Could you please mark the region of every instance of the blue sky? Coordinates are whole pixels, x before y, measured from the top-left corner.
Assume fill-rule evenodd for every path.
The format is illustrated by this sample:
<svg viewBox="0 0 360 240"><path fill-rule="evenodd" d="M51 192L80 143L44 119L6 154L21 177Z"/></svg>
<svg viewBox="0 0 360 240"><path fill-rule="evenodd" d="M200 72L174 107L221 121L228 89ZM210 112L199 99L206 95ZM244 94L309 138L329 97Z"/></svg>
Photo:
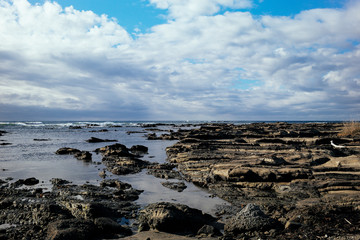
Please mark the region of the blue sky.
<svg viewBox="0 0 360 240"><path fill-rule="evenodd" d="M98 0L78 0L74 1L64 0L55 1L63 7L73 6L75 8L80 10L91 11L99 15L106 14L111 18L113 17L117 19L118 23L131 33L134 29L138 29L142 31L145 31L155 25L161 24L166 22L166 18L162 16L166 14L165 10L158 9L153 6L146 1L140 0L108 0L104 1ZM31 0L30 2L34 4L38 3L42 3L45 1Z"/></svg>
<svg viewBox="0 0 360 240"><path fill-rule="evenodd" d="M167 19L166 18L167 10L156 8L154 4L152 4L145 0L78 0L74 1L66 0L58 0L57 2L63 7L74 6L74 8L81 10L92 11L99 15L105 14L118 20L119 24L126 28L127 31L131 32L137 28L143 32L155 25L166 23ZM341 0L318 0L314 1L308 0L258 0L253 2L253 6L246 8L241 11L249 11L255 15L291 16L295 15L302 11L317 8L342 8L347 1ZM46 1L33 0L28 1L33 4L42 4ZM238 11L238 9L233 9L224 7L221 12L230 11Z"/></svg>
<svg viewBox="0 0 360 240"><path fill-rule="evenodd" d="M356 0L135 0L80 0L74 1L0 0L0 121L11 120L76 120L80 119L91 120L349 120L360 119L360 44L360 1Z"/></svg>

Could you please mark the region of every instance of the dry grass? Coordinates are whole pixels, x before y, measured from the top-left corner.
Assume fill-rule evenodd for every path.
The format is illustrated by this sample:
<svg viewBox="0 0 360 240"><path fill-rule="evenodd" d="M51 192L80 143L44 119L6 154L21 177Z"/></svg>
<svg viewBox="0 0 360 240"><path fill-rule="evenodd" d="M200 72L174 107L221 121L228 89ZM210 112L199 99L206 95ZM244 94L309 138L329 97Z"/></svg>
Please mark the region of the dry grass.
<svg viewBox="0 0 360 240"><path fill-rule="evenodd" d="M360 122L356 121L353 121L349 122L345 122L342 129L338 134L339 137L354 136L358 134L360 134Z"/></svg>

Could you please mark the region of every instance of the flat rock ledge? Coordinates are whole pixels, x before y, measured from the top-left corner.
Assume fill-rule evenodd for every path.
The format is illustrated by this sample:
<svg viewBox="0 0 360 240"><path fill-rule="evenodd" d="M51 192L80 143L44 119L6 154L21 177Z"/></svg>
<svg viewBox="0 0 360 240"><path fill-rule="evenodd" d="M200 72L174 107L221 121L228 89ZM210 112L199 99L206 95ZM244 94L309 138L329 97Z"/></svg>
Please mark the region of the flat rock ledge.
<svg viewBox="0 0 360 240"><path fill-rule="evenodd" d="M185 179L201 187L205 188L215 195L228 201L234 205L241 208L250 203L259 206L269 218L281 224L283 230L278 226L274 230L263 228L258 229L231 227L228 223L226 234L236 237L256 237L285 239L289 238L312 239L325 236L332 237L339 237L355 234L360 234L360 229L355 226L360 226L360 136L339 137L338 133L342 130L343 123L316 123L296 124L280 123L258 123L242 125L224 124L204 124L199 129L182 130L167 138L175 138L180 141L167 149L168 161L173 164L177 164L177 168ZM239 219L245 220L240 216L234 213L230 222L235 223Z"/></svg>

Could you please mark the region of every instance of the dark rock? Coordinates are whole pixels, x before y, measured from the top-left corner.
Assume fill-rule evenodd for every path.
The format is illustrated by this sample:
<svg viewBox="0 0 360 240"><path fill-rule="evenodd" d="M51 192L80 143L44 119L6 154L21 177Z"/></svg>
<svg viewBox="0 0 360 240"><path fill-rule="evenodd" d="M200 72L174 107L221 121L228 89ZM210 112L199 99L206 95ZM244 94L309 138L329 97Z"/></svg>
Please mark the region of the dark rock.
<svg viewBox="0 0 360 240"><path fill-rule="evenodd" d="M107 174L106 175L106 170L105 169L99 172L99 176L104 179L106 178Z"/></svg>
<svg viewBox="0 0 360 240"><path fill-rule="evenodd" d="M104 237L113 237L115 233L116 234L121 234L121 236L128 236L132 234L132 231L128 228L126 228L122 226L113 220L109 218L101 217L103 218L96 218L94 222L98 232L98 235L102 235Z"/></svg>
<svg viewBox="0 0 360 240"><path fill-rule="evenodd" d="M130 153L129 154L129 150L125 145L117 143L115 144L104 147L96 149L95 152L99 153L99 152L104 156L108 156L127 157L134 157L136 156Z"/></svg>
<svg viewBox="0 0 360 240"><path fill-rule="evenodd" d="M29 178L25 179L23 183L25 184L23 185L32 186L30 185L35 185L39 183L39 180L33 177L31 178Z"/></svg>
<svg viewBox="0 0 360 240"><path fill-rule="evenodd" d="M77 153L80 153L81 151L77 149L65 147L63 148L58 149L55 153L59 155L73 155Z"/></svg>
<svg viewBox="0 0 360 240"><path fill-rule="evenodd" d="M288 165L289 163L284 160L284 159L280 157L276 157L274 154L273 156L270 157L272 158L266 158L262 159L262 160L261 164L266 165L271 165L275 166Z"/></svg>
<svg viewBox="0 0 360 240"><path fill-rule="evenodd" d="M130 150L132 153L139 154L139 153L142 154L148 153L148 147L141 145L135 145L131 147Z"/></svg>
<svg viewBox="0 0 360 240"><path fill-rule="evenodd" d="M127 183L125 183L115 179L111 179L107 180L103 180L100 184L101 187L113 187L121 190L130 189L131 187L131 185Z"/></svg>
<svg viewBox="0 0 360 240"><path fill-rule="evenodd" d="M140 224L139 230L144 230L153 229L166 232L173 233L179 232L190 233L197 233L200 228L215 221L215 219L208 214L204 214L199 210L191 208L185 205L163 202L148 205L145 209L140 212L139 220Z"/></svg>
<svg viewBox="0 0 360 240"><path fill-rule="evenodd" d="M112 145L97 149L96 148L96 152L100 152L103 156L102 161L109 171L115 174L121 175L140 172L144 168L146 168L149 164L150 166L150 162L141 160L137 158L137 156L129 152L129 149L125 145L117 143Z"/></svg>
<svg viewBox="0 0 360 240"><path fill-rule="evenodd" d="M181 192L185 189L187 188L187 187L184 182L163 182L161 183L163 186L176 191Z"/></svg>
<svg viewBox="0 0 360 240"><path fill-rule="evenodd" d="M80 126L70 126L69 129L82 129L82 127Z"/></svg>
<svg viewBox="0 0 360 240"><path fill-rule="evenodd" d="M50 141L52 139L32 139L35 141Z"/></svg>
<svg viewBox="0 0 360 240"><path fill-rule="evenodd" d="M63 220L60 220L50 223L47 230L47 239L52 240L66 240L87 239L94 239L94 232L95 226L92 221L83 220L77 219L67 219Z"/></svg>
<svg viewBox="0 0 360 240"><path fill-rule="evenodd" d="M0 143L0 145L4 146L13 144L11 143Z"/></svg>
<svg viewBox="0 0 360 240"><path fill-rule="evenodd" d="M302 225L301 223L292 221L288 221L287 223L286 221L285 228L285 229L290 230L295 230L301 227Z"/></svg>
<svg viewBox="0 0 360 240"><path fill-rule="evenodd" d="M102 139L94 137L89 138L91 139L86 140L86 142L91 143L107 142L117 142L117 140Z"/></svg>
<svg viewBox="0 0 360 240"><path fill-rule="evenodd" d="M15 188L22 186L23 185L25 185L30 186L35 185L39 183L39 180L35 178L30 178L26 179L20 179L10 185Z"/></svg>
<svg viewBox="0 0 360 240"><path fill-rule="evenodd" d="M209 237L222 236L221 232L216 228L214 226L208 225L204 225L202 228L201 227L197 233L197 236L200 237Z"/></svg>
<svg viewBox="0 0 360 240"><path fill-rule="evenodd" d="M123 218L132 219L136 217L139 206L133 202L143 192L132 188L128 185L117 182L113 184L120 186L116 188L102 187L91 185L69 185L66 180L58 179L52 179L54 186L51 191L43 191L39 188L35 189L21 188L20 189L7 186L1 186L0 197L0 223L8 223L10 227L3 231L0 228L0 239L9 239L13 240L22 239L91 239L118 238L131 234L130 230L117 224L114 220ZM21 180L21 185L26 180Z"/></svg>
<svg viewBox="0 0 360 240"><path fill-rule="evenodd" d="M241 233L247 232L251 231L262 232L272 229L278 228L282 225L275 220L266 215L259 207L253 204L249 204L236 215L236 216L228 220L225 224L224 229L227 235L231 235L235 236Z"/></svg>
<svg viewBox="0 0 360 240"><path fill-rule="evenodd" d="M71 183L69 181L58 178L53 178L49 181L54 185L63 185Z"/></svg>
<svg viewBox="0 0 360 240"><path fill-rule="evenodd" d="M286 141L282 140L283 139L271 138L269 138L264 139L260 139L255 142L258 143L275 143L286 144Z"/></svg>
<svg viewBox="0 0 360 240"><path fill-rule="evenodd" d="M106 132L110 131L106 129L102 129L100 130L93 130L88 132Z"/></svg>
<svg viewBox="0 0 360 240"><path fill-rule="evenodd" d="M75 153L74 156L75 157L79 160L90 161L92 160L92 154L90 152L86 151L80 151L82 152Z"/></svg>
<svg viewBox="0 0 360 240"><path fill-rule="evenodd" d="M145 135L147 138L147 140L161 140L161 137L158 137L156 133L153 133Z"/></svg>
<svg viewBox="0 0 360 240"><path fill-rule="evenodd" d="M173 134L162 134L159 136L158 137L156 133L151 133L144 136L147 137L147 140L175 140L179 138Z"/></svg>
<svg viewBox="0 0 360 240"><path fill-rule="evenodd" d="M112 172L114 174L119 175L123 175L133 173L137 173L148 166L150 164L148 161L144 161L136 158L127 157L107 156L109 157L104 157L102 160L104 165L107 167L108 171Z"/></svg>
<svg viewBox="0 0 360 240"><path fill-rule="evenodd" d="M151 165L147 167L147 173L152 175L158 178L167 179L177 179L181 180L183 179L181 175L178 171L174 170L173 169L177 166L174 164L164 163L166 164L157 164Z"/></svg>
<svg viewBox="0 0 360 240"><path fill-rule="evenodd" d="M318 129L312 128L310 129L301 129L299 132L299 137L313 137L320 136L322 135L320 131Z"/></svg>
<svg viewBox="0 0 360 240"><path fill-rule="evenodd" d="M313 160L314 161L310 162L310 166L316 166L324 164L329 161L330 161L330 159L326 157L322 157L324 158L320 158Z"/></svg>

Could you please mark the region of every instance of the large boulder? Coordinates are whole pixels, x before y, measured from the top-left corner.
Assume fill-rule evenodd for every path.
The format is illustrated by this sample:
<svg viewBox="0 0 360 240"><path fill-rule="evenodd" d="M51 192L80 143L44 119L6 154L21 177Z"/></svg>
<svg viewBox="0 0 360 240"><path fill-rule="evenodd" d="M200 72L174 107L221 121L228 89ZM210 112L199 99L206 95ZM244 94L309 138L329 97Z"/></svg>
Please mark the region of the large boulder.
<svg viewBox="0 0 360 240"><path fill-rule="evenodd" d="M95 152L100 152L103 156L102 160L103 164L107 167L107 170L117 175L123 175L132 173L136 173L140 172L144 168L145 168L150 164L148 161L144 161L137 158L137 156L129 152L130 151L125 145L117 143L117 144L110 145L102 148L96 149Z"/></svg>
<svg viewBox="0 0 360 240"><path fill-rule="evenodd" d="M266 215L257 205L250 203L233 217L229 219L226 223L224 227L225 233L228 235L233 235L235 236L242 233L249 232L263 232L272 229L280 228L281 224L280 223Z"/></svg>
<svg viewBox="0 0 360 240"><path fill-rule="evenodd" d="M137 155L142 155L148 153L148 147L141 145L135 145L131 147L130 150L133 153Z"/></svg>
<svg viewBox="0 0 360 240"><path fill-rule="evenodd" d="M172 233L191 233L195 234L205 225L211 224L217 220L211 216L207 214L203 214L200 210L191 208L185 205L165 202L149 204L145 209L140 212L139 220L140 224L140 231L148 230L152 229L165 232Z"/></svg>
<svg viewBox="0 0 360 240"><path fill-rule="evenodd" d="M47 238L45 239L54 240L66 240L87 239L94 239L93 234L94 236L94 227L95 227L92 221L83 220L77 219L66 219L64 220L60 220L53 222L48 225Z"/></svg>
<svg viewBox="0 0 360 240"><path fill-rule="evenodd" d="M135 157L133 154L129 153L129 150L125 145L118 143L111 145L96 149L95 152L100 152L104 157L108 156L127 157Z"/></svg>

